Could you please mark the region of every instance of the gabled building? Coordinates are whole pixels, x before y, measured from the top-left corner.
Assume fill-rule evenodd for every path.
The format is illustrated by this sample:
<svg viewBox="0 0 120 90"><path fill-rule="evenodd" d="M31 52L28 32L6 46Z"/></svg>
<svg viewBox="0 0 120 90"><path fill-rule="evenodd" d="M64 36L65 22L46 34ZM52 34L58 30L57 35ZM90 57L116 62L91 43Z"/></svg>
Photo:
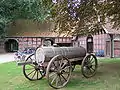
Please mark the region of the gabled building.
<svg viewBox="0 0 120 90"><path fill-rule="evenodd" d="M73 46L82 46L86 48L87 51L88 46L87 48L87 43L92 43L91 46L92 51L97 55L95 56L99 56L104 57L102 56L111 57L120 57L120 29L116 29L111 27L113 26L109 23L105 24L107 25L102 26L103 29L98 31L98 32L92 35L91 34L92 40L88 40L88 38L91 36L78 36L80 35L73 37Z"/></svg>
<svg viewBox="0 0 120 90"><path fill-rule="evenodd" d="M42 23L34 22L30 20L18 20L9 25L7 32L8 34L4 42L4 50L7 52L12 52L29 47L33 47L37 48L37 47L42 45L47 46L54 45L52 44L56 43L60 46L71 46L72 44L71 39L73 38L70 36L66 36L66 34L62 34L60 35L57 33L51 31L49 31L53 29L52 24L50 23Z"/></svg>
<svg viewBox="0 0 120 90"><path fill-rule="evenodd" d="M120 57L120 29L113 29L111 25L112 24L107 23L106 25L102 26L102 29L100 30L98 30L98 32L92 35L86 36L66 36L65 34L61 34L59 37L58 33L53 32L49 31L52 29L52 25L48 24L49 23L44 23L40 24L36 22L34 24L32 21L24 20L18 20L10 25L8 29L8 34L4 42L0 44L0 52L4 52L2 51L4 50L8 52L13 52L18 50L19 49L23 49L27 47L35 47L35 48L42 45L46 45L49 46L53 44L53 43L57 43L60 46L77 46L82 46L86 48L87 52L93 52L98 56L116 57ZM87 51L90 50L92 51ZM91 37L91 41L90 39Z"/></svg>

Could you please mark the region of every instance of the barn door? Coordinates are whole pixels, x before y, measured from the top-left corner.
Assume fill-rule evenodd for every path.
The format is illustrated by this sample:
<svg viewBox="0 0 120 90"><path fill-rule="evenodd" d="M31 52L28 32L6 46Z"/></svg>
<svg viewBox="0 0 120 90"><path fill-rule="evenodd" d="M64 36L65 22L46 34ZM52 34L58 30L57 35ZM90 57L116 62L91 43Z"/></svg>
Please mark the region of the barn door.
<svg viewBox="0 0 120 90"><path fill-rule="evenodd" d="M106 41L106 56L110 56L110 41Z"/></svg>
<svg viewBox="0 0 120 90"><path fill-rule="evenodd" d="M14 52L18 50L18 42L14 39L10 39L5 42L5 46L6 52Z"/></svg>

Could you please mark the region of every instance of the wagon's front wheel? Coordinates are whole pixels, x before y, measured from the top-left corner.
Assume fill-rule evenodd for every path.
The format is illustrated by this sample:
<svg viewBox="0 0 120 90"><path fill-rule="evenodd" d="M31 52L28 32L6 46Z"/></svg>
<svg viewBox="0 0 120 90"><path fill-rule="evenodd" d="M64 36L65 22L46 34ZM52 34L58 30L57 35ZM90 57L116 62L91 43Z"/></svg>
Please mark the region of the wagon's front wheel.
<svg viewBox="0 0 120 90"><path fill-rule="evenodd" d="M87 56L83 59L81 67L81 71L84 77L85 76L87 78L94 76L96 73L98 65L96 56L92 54L88 54L90 55L85 55Z"/></svg>
<svg viewBox="0 0 120 90"><path fill-rule="evenodd" d="M26 62L29 61L33 62L30 64L23 65L23 73L26 78L32 81L37 80L38 80L42 79L45 73L44 67L38 66L39 65L35 62L35 58L34 54L30 55L26 60Z"/></svg>
<svg viewBox="0 0 120 90"><path fill-rule="evenodd" d="M46 72L48 82L50 86L56 89L58 89L64 87L69 81L71 74L71 70L72 72L71 68L72 70L71 63L66 57L60 55L56 55L56 56L52 58L48 65Z"/></svg>

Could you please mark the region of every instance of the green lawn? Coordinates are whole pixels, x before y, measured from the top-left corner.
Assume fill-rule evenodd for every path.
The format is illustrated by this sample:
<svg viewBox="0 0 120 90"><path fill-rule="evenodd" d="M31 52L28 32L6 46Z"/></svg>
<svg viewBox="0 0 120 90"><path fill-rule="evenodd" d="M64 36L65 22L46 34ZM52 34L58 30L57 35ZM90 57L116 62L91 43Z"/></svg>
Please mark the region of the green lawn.
<svg viewBox="0 0 120 90"><path fill-rule="evenodd" d="M73 73L72 71L72 75L70 81L67 85L67 86L58 90L120 90L120 59L118 58L114 59L99 59L99 67L97 73L94 77L86 79L86 78L82 76L80 70L80 66L77 66L77 67ZM49 86L47 82L46 78L41 79L43 80L35 81L30 81L26 79L22 73L22 68L21 66L17 67L15 62L12 62L8 63L0 64L0 90L55 90Z"/></svg>

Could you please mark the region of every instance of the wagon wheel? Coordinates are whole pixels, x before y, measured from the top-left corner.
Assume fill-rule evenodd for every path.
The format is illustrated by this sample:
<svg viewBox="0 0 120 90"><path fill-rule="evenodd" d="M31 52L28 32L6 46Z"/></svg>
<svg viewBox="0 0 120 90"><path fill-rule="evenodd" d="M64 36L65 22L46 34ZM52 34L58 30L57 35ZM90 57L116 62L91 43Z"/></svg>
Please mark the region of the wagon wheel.
<svg viewBox="0 0 120 90"><path fill-rule="evenodd" d="M23 65L23 73L26 78L32 81L37 80L39 80L43 78L45 74L45 72L44 67L40 66L38 66L38 65L35 61L35 55L33 54L29 56L26 60L26 61L30 61L34 63Z"/></svg>
<svg viewBox="0 0 120 90"><path fill-rule="evenodd" d="M84 77L85 76L87 78L94 76L96 74L97 68L98 65L96 56L92 54L87 55L84 59L83 59L81 67L81 71Z"/></svg>
<svg viewBox="0 0 120 90"><path fill-rule="evenodd" d="M51 59L48 65L46 72L48 82L50 86L56 89L64 87L69 81L71 74L72 69L71 71L72 68L71 63L66 57L58 55L57 55Z"/></svg>

